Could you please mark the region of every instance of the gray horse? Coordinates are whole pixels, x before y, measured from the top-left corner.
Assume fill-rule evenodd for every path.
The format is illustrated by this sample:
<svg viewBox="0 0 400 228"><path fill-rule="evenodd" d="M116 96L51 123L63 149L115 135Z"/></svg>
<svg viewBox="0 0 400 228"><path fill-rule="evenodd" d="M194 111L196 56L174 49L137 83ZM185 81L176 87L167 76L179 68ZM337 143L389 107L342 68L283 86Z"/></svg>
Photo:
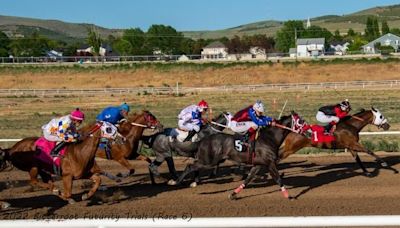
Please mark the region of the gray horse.
<svg viewBox="0 0 400 228"><path fill-rule="evenodd" d="M147 145L152 149L156 156L156 159L149 165L149 169L152 174L159 176L158 167L163 163L164 159L167 163L172 179L176 180L178 177L173 160L173 152L175 152L179 155L185 157L195 157L200 140L205 137L213 134L222 132L228 121L228 113L223 112L211 122L204 125L199 132L197 136L198 138L196 142L181 142L176 139L171 141L170 135L174 128L165 128L163 132L150 136L143 136L142 139L143 143ZM168 183L173 184L173 181Z"/></svg>

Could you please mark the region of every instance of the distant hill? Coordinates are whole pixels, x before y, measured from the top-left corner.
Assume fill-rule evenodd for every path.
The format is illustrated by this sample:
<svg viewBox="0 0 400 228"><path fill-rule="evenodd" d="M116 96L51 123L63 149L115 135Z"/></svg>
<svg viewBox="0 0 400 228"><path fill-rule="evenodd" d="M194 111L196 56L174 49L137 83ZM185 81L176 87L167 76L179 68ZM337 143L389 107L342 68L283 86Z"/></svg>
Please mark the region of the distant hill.
<svg viewBox="0 0 400 228"><path fill-rule="evenodd" d="M109 35L122 35L122 30L118 29L109 29L98 26L97 25L81 23L69 23L57 20L46 20L29 18L8 16L0 16L0 30L6 33L7 35L12 36L20 37L21 36L29 36L33 31L37 31L39 34L44 35L51 39L58 39L66 41L77 40L84 40L87 35L87 30L90 28L94 28L102 37L106 37Z"/></svg>
<svg viewBox="0 0 400 228"><path fill-rule="evenodd" d="M83 41L87 35L87 28L95 28L100 34L104 38L110 35L118 36L122 35L123 29L110 29L91 24L79 23L69 23L57 20L47 20L8 16L0 16L0 30L11 36L17 37L30 35L34 31L53 39L63 40L67 42L79 40ZM376 7L345 15L327 15L309 19L312 25L317 25L326 28L332 32L338 30L342 33L346 33L350 27L357 32L363 32L365 28L368 16L378 16L379 20L387 20L390 28L400 28L400 4L398 5ZM181 31L185 36L197 39L202 38L206 39L209 38L232 37L236 35L240 36L258 34L265 34L269 36L274 36L277 31L284 25L282 21L267 20L238 26L221 30L207 31Z"/></svg>

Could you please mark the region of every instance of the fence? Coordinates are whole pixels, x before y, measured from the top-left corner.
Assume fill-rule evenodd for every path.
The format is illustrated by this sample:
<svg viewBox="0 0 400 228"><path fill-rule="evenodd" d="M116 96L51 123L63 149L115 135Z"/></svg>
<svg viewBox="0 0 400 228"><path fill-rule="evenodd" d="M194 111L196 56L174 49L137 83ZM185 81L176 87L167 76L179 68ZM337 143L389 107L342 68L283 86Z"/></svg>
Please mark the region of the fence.
<svg viewBox="0 0 400 228"><path fill-rule="evenodd" d="M175 87L143 87L121 88L104 88L82 89L0 89L0 96L54 96L61 95L66 96L71 95L80 96L110 94L135 94L139 93L144 94L171 94L190 93L213 92L232 92L240 91L244 92L248 91L252 92L257 91L279 91L283 90L288 91L319 90L324 89L324 90L331 89L355 89L378 88L386 89L389 88L400 88L400 80L384 80L382 81L360 81L338 82L308 83L292 83L270 84L246 85L229 85L210 87L179 87L179 84Z"/></svg>

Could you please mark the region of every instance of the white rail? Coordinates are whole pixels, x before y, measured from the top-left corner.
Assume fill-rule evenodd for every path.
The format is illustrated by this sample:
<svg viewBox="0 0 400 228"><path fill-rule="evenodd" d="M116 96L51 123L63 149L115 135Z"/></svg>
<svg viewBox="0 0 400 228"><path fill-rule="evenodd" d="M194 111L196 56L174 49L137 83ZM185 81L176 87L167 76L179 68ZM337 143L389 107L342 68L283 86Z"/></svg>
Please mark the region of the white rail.
<svg viewBox="0 0 400 228"><path fill-rule="evenodd" d="M400 131L384 131L382 132L360 132L360 135L400 135ZM0 142L16 142L21 140L23 139L0 139Z"/></svg>
<svg viewBox="0 0 400 228"><path fill-rule="evenodd" d="M43 96L47 95L60 96L60 95L67 96L71 95L78 96L110 94L135 94L139 93L156 94L172 94L198 92L221 92L244 91L283 91L281 90L290 91L319 90L324 89L324 90L335 89L366 89L377 88L386 89L391 88L400 89L400 80L382 80L380 81L358 81L336 82L308 83L290 83L268 84L246 85L231 85L208 87L143 87L121 88L102 88L80 89L0 89L0 96Z"/></svg>

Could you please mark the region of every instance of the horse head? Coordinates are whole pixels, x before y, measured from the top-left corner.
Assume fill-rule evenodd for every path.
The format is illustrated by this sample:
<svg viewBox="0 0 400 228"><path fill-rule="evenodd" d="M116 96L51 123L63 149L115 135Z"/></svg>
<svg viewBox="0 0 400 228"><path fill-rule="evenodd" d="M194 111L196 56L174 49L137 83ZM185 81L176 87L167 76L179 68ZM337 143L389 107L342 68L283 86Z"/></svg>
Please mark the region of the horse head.
<svg viewBox="0 0 400 228"><path fill-rule="evenodd" d="M376 126L385 130L385 131L389 129L390 127L390 125L387 120L379 110L374 108L375 107L371 107L371 111L373 115L373 117L372 124Z"/></svg>
<svg viewBox="0 0 400 228"><path fill-rule="evenodd" d="M346 124L351 125L355 127L360 130L365 126L368 124L371 124L376 126L385 130L389 130L390 126L387 120L379 110L371 106L371 110L368 110L362 109L357 113L351 116L346 117L342 122Z"/></svg>
<svg viewBox="0 0 400 228"><path fill-rule="evenodd" d="M163 130L163 126L151 112L143 109L142 113L138 114L135 113L129 116L127 120L121 122L119 127L119 131L124 135L130 132L135 126L137 127L141 127L147 129L152 129L152 131L157 131L154 133L160 132Z"/></svg>

